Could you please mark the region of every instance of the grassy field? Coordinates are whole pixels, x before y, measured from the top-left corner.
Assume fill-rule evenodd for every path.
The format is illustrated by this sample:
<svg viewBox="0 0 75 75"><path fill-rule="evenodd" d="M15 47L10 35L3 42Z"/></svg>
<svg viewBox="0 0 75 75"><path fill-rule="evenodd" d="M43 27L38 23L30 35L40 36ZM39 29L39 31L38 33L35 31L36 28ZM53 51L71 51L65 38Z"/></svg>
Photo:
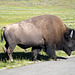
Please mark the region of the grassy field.
<svg viewBox="0 0 75 75"><path fill-rule="evenodd" d="M17 22L28 19L35 16L39 15L50 14L55 15L61 18L63 21L67 26L68 27L75 29L75 0L65 0L67 1L63 0L27 0L29 1L25 0L0 0L0 31L3 26L11 24ZM32 57L31 48L27 49L27 52L26 52L22 49L18 47L15 48L13 55L14 59L14 63L10 63L10 61L6 61L8 62L6 64L4 60L5 55L4 55L2 47L5 43L3 40L3 43L0 43L0 69L6 67L6 69L9 68L20 66L31 64L35 63L36 62L32 62L31 57ZM38 57L38 59L40 59L42 61L46 61L47 59L52 60L42 51L41 51ZM64 57L68 56L62 51L56 51L56 54L59 56L66 56ZM73 53L72 51L72 55L75 55L75 50Z"/></svg>

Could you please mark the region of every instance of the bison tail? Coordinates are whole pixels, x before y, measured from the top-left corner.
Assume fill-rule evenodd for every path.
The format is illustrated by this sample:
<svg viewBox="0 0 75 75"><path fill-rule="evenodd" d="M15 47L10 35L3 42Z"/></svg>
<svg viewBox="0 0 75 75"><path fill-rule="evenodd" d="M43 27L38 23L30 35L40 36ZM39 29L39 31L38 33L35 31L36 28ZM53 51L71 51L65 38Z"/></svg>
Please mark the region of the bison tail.
<svg viewBox="0 0 75 75"><path fill-rule="evenodd" d="M3 37L2 32L5 27L4 26L1 30L1 42L3 42Z"/></svg>

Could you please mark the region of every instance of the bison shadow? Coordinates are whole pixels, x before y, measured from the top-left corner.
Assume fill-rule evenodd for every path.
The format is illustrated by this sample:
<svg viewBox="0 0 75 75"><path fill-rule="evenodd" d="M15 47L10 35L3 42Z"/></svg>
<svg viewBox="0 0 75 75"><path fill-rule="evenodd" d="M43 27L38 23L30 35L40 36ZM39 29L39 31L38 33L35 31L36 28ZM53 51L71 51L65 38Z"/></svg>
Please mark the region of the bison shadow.
<svg viewBox="0 0 75 75"><path fill-rule="evenodd" d="M32 61L33 58L32 53L33 52L26 52L28 53L22 52L13 52L13 56L12 54L13 58L13 59L20 60L28 60ZM42 55L38 54L37 60L46 60L50 58L51 57L45 56L47 55ZM4 61L6 57L7 59L7 57L4 53L0 53L0 61Z"/></svg>
<svg viewBox="0 0 75 75"><path fill-rule="evenodd" d="M26 52L28 53L22 52L13 52L13 56L12 54L13 58L13 59L20 60L28 60L32 61L33 57L31 52ZM37 60L41 60L39 61L43 60L47 61L51 58L50 57L46 55L42 55L38 54ZM0 61L4 61L7 56L3 53L0 53ZM62 57L58 57L58 59L65 59L66 60L68 58Z"/></svg>

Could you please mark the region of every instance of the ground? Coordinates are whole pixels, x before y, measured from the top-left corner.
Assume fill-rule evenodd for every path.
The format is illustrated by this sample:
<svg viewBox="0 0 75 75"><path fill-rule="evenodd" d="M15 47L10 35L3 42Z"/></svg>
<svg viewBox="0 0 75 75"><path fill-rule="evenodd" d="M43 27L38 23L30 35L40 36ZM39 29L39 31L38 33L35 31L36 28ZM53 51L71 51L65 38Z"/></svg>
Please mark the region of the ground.
<svg viewBox="0 0 75 75"><path fill-rule="evenodd" d="M75 29L75 0L1 0L0 3L0 34L1 32L1 28L6 25L9 25L13 23L25 20L31 18L35 16L42 15L46 14L55 15L61 18L66 26L71 28ZM16 67L25 65L34 64L32 63L28 63L33 61L30 60L32 59L31 56L32 56L31 52L31 48L27 49L27 52L26 52L22 49L17 46L16 47L13 54L14 59L14 63L10 63L9 59L7 62L7 64L4 60L5 55L2 48L4 46L5 42L4 40L2 43L0 41L0 69L5 68L13 68L14 65ZM42 62L48 60L48 59L51 60L43 51L41 51L38 57L38 60L39 58ZM56 51L57 56L66 56L64 57L68 56L62 51ZM75 55L75 50L74 52L73 51L71 55Z"/></svg>
<svg viewBox="0 0 75 75"><path fill-rule="evenodd" d="M70 58L59 60L61 61L49 61L38 63L32 65L24 66L16 68L6 70L0 71L0 75L11 75L9 74L14 75L22 75L20 74L25 75L74 75L75 73L75 57L70 57Z"/></svg>

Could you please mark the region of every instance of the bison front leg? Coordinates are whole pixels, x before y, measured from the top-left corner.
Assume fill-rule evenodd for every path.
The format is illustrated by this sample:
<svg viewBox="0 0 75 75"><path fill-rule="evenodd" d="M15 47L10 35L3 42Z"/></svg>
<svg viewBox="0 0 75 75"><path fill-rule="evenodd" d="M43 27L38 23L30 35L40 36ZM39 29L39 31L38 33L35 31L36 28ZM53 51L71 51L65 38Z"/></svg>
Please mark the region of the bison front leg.
<svg viewBox="0 0 75 75"><path fill-rule="evenodd" d="M57 57L55 53L55 50L50 48L50 45L46 45L46 51L47 55L51 57L52 59L57 60Z"/></svg>
<svg viewBox="0 0 75 75"><path fill-rule="evenodd" d="M38 48L33 47L32 49L33 59L35 61L37 61L37 57L39 52L40 52L40 49Z"/></svg>

